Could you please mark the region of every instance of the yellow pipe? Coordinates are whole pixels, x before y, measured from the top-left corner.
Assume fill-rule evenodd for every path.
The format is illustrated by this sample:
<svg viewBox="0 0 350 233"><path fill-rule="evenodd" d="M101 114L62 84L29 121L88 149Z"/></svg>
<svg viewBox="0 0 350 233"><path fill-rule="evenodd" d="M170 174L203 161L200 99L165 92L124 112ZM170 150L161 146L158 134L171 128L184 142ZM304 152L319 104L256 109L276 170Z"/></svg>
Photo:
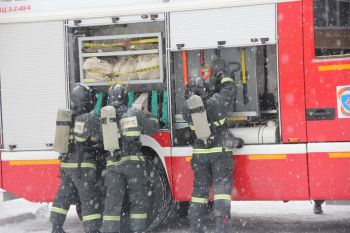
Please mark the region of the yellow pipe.
<svg viewBox="0 0 350 233"><path fill-rule="evenodd" d="M245 84L247 83L246 72L246 67L245 56L245 52L244 48L241 48L241 61L242 77L242 83Z"/></svg>

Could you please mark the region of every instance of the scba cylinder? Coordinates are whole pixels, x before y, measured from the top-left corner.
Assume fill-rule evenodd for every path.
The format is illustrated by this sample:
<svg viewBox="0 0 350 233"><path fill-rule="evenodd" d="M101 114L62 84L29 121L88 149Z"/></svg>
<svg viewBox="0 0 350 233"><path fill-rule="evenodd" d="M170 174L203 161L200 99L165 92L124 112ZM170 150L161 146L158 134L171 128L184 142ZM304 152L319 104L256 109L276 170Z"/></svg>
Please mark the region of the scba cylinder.
<svg viewBox="0 0 350 233"><path fill-rule="evenodd" d="M53 150L54 151L61 153L68 153L69 143L70 133L70 129L72 122L72 116L73 114L71 110L65 109L59 109L57 113L56 128Z"/></svg>
<svg viewBox="0 0 350 233"><path fill-rule="evenodd" d="M196 95L192 95L187 101L187 103L191 113L192 122L195 129L195 133L198 139L204 140L205 141L210 137L211 133L208 122L207 115L202 99L198 96Z"/></svg>
<svg viewBox="0 0 350 233"><path fill-rule="evenodd" d="M101 109L102 133L103 133L103 139L104 149L108 151L113 151L119 149L119 138L120 138L118 125L116 121L116 109L112 106L106 106Z"/></svg>

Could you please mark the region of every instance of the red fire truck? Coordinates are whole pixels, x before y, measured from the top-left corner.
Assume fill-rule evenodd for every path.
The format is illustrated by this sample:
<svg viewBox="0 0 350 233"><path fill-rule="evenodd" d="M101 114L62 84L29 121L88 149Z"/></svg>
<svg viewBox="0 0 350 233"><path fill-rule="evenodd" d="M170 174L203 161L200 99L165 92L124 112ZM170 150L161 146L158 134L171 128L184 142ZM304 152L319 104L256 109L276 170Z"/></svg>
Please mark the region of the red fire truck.
<svg viewBox="0 0 350 233"><path fill-rule="evenodd" d="M58 156L52 149L57 109L69 107L69 91L74 83L84 83L95 89L100 97L112 83L125 83L129 92L129 104L140 104L158 118L162 125L161 130L151 137L142 136L143 148L151 171L150 180L151 197L150 224L156 225L163 220L176 203L190 201L193 176L190 165L192 151L190 129L181 114L186 84L191 76L210 76L210 65L217 59L225 60L236 85L231 116L226 120L235 135L244 139L246 146L233 152L234 166L232 200L350 200L350 2L346 0L299 0L294 1L282 0L138 0L120 1L110 0L94 1L42 0L4 1L0 3L0 31L1 133L0 188L34 202L52 202L59 183L59 165Z"/></svg>

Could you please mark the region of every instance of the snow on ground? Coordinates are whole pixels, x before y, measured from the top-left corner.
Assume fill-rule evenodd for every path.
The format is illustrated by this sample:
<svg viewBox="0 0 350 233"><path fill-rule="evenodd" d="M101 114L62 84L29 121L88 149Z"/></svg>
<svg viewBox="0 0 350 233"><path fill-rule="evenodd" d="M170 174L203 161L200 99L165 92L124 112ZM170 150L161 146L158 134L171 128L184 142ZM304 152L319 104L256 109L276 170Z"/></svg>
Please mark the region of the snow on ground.
<svg viewBox="0 0 350 233"><path fill-rule="evenodd" d="M350 233L350 205L338 206L340 205L323 205L324 214L320 215L315 215L313 212L313 204L309 201L294 201L285 203L281 202L232 202L232 210L233 228L234 232L250 233L254 232L295 233L311 233L315 232L340 233Z"/></svg>
<svg viewBox="0 0 350 233"><path fill-rule="evenodd" d="M314 215L312 211L312 206L311 202L304 201L283 203L284 202L232 202L232 209L231 232L248 233L258 232L269 233L291 233L328 232L326 233L350 232L350 206L334 206L324 205L325 214L321 215ZM49 222L50 204L44 203L32 203L22 199L18 199L0 203L0 233L50 233L51 225ZM68 214L67 220L64 227L69 233L82 233L81 223L76 214L74 206L72 206ZM168 232L181 233L188 232L188 222L183 219L177 219L172 221L167 225L160 228L157 232ZM207 222L209 232L213 231L213 223L209 216Z"/></svg>
<svg viewBox="0 0 350 233"><path fill-rule="evenodd" d="M45 203L34 203L27 201L23 199L14 199L16 200L7 201L0 204L0 233L26 233L30 232L41 233L46 233L51 232L51 223L49 223L49 219L51 204ZM78 233L82 232L81 224L79 220L75 211L75 206L72 206L69 211L66 223L65 229L69 230L69 233Z"/></svg>

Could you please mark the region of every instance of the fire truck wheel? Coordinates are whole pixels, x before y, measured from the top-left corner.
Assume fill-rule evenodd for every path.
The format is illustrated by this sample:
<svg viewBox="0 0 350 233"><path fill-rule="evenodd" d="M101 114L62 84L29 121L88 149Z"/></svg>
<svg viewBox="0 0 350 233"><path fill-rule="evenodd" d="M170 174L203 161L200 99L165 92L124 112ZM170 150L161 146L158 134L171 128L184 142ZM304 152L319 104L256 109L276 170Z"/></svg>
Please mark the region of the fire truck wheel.
<svg viewBox="0 0 350 233"><path fill-rule="evenodd" d="M162 162L154 151L146 147L143 151L145 157L148 175L148 182L147 186L149 187L148 196L149 203L148 214L148 227L147 231L149 232L153 230L158 227L161 223L165 221L175 207L175 203L173 201L172 196L165 169Z"/></svg>
<svg viewBox="0 0 350 233"><path fill-rule="evenodd" d="M143 153L145 157L147 173L148 201L148 220L147 222L148 226L146 232L151 232L162 224L169 216L173 212L175 205L173 201L171 192L166 173L161 161L157 155L154 151L148 148L143 148ZM130 205L129 200L126 194L122 209L121 218L121 233L126 233L130 232Z"/></svg>

